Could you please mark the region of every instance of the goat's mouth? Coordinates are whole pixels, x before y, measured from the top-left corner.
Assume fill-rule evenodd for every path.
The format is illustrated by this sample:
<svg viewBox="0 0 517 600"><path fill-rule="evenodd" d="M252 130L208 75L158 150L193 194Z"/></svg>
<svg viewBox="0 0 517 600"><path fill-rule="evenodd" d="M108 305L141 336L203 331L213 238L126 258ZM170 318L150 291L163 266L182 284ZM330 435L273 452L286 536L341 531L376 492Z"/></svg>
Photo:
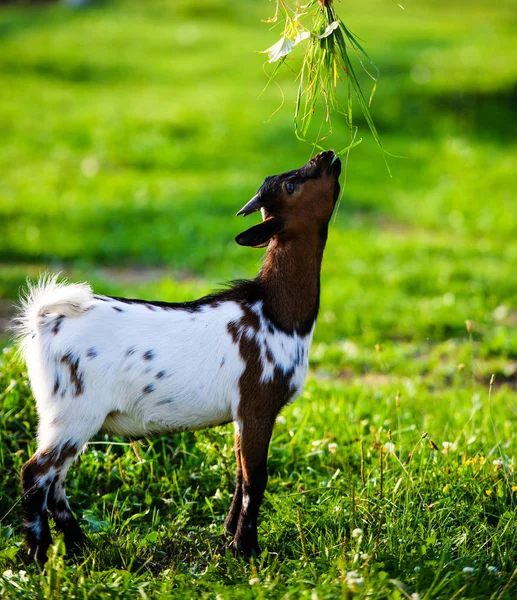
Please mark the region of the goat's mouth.
<svg viewBox="0 0 517 600"><path fill-rule="evenodd" d="M305 165L299 169L280 175L268 177L255 196L244 205L236 214L236 216L247 216L260 210L262 211L263 220L270 216L267 208L271 206L271 192L269 180L283 181L286 177L290 177L294 181L298 180L303 182L307 179L316 178L323 176L333 176L337 182L341 172L341 161L333 150L321 152L314 157Z"/></svg>

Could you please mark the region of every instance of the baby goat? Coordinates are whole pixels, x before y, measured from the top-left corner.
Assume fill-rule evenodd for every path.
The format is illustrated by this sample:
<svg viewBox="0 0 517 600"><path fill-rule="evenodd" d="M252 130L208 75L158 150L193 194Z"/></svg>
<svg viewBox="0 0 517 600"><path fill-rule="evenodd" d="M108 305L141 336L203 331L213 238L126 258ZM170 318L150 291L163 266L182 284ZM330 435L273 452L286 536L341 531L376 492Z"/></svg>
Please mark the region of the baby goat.
<svg viewBox="0 0 517 600"><path fill-rule="evenodd" d="M340 162L331 151L321 153L299 169L267 178L253 198L236 214L245 216L261 209L263 221L235 237L238 244L257 248L268 247L263 266L255 279L238 282L224 291L191 302L170 303L94 295L87 284L58 284L55 279L42 279L23 302L18 329L39 416L37 453L22 467L23 506L30 557L44 562L51 542L48 513L54 520L57 531L62 532L68 550L81 544L82 532L70 509L63 484L70 465L97 432L103 431L132 438L195 429L235 422L236 487L225 528L233 537L233 547L246 554L258 553L257 519L267 479L267 455L274 422L280 410L301 394L308 367L308 355L319 306L320 270L330 220L339 192Z"/></svg>

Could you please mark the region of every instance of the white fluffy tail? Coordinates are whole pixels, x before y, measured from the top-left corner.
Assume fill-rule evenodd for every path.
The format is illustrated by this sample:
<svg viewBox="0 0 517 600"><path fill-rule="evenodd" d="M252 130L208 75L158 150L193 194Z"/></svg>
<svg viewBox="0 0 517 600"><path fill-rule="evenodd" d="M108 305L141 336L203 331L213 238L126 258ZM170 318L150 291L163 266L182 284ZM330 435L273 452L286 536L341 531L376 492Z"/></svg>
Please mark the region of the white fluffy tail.
<svg viewBox="0 0 517 600"><path fill-rule="evenodd" d="M39 330L47 315L62 315L66 317L78 317L86 312L89 304L93 298L93 294L90 285L86 283L69 284L65 281L57 283L58 275L42 275L36 284L28 282L28 286L21 298L19 314L14 320L13 328L16 333L22 351L28 340Z"/></svg>

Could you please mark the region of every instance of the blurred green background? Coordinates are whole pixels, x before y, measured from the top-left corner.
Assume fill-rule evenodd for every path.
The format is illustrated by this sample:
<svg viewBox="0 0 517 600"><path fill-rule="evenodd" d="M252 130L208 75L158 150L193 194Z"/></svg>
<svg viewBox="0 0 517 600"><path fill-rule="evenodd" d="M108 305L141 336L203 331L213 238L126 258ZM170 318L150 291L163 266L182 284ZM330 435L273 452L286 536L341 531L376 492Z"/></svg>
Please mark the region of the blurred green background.
<svg viewBox="0 0 517 600"><path fill-rule="evenodd" d="M76 11L60 4L3 6L0 12L0 262L0 293L4 317L25 278L47 269L94 281L100 291L173 299L195 296L230 278L254 275L260 264L260 252L239 248L232 239L245 225L232 215L252 195L265 176L297 167L308 159L312 148L296 140L292 128L295 85L287 69L280 81L286 98L283 108L269 120L282 98L274 84L258 99L267 80L262 69L265 55L256 53L274 43L282 30L260 22L275 11L271 1L95 2L88 8ZM517 263L516 142L517 65L514 33L517 22L516 2L410 1L404 10L386 0L337 2L338 10L349 28L361 37L382 74L371 110L387 151L404 158L390 158L391 179L357 109L355 118L364 142L351 152L344 196L330 236L324 264L322 316L315 340L334 344L347 338L364 345L393 340L433 343L465 335L465 319L472 319L493 351L514 359L517 352L515 270ZM349 133L336 118L328 147L343 148Z"/></svg>
<svg viewBox="0 0 517 600"><path fill-rule="evenodd" d="M24 279L46 269L93 281L99 291L169 299L193 297L230 278L252 276L259 268L261 252L239 248L232 239L245 225L232 215L252 195L265 176L299 166L310 157L311 147L295 140L292 124L295 85L287 69L280 79L286 104L270 119L282 98L274 84L258 99L267 80L263 72L264 55L256 52L274 43L282 31L260 22L273 14L275 5L266 1L134 2L128 1L97 2L80 11L58 4L3 6L0 11L0 291L3 325ZM371 110L387 151L404 158L390 158L391 179L357 109L355 118L364 142L351 152L344 196L330 236L324 264L322 316L315 340L333 344L349 338L362 345L394 340L433 343L465 335L465 319L476 321L490 349L511 359L517 354L515 268L517 264L516 143L517 65L514 36L517 19L516 2L411 1L403 10L387 0L337 2L342 19L362 40L382 73ZM342 148L348 141L347 129L336 119L328 147Z"/></svg>
<svg viewBox="0 0 517 600"><path fill-rule="evenodd" d="M363 598L425 598L513 598L517 579L515 564L517 380L517 48L517 1L504 0L408 0L402 9L390 0L335 0L344 23L361 38L381 73L371 110L386 151L403 158L390 158L391 178L358 110L354 114L364 143L351 151L343 197L330 233L323 265L321 311L313 344L308 385L300 401L284 412L275 430L260 535L268 552L261 569L217 554L225 509L229 506L233 475L231 427L146 441L142 461L125 445L93 446L70 477L73 501L96 549L77 570L58 562L33 584L18 581L18 598L50 597L56 580L67 586L70 597L128 597L169 591L173 568L177 594L205 597L307 598L349 596L349 571L364 575ZM24 279L48 270L93 283L97 292L165 300L193 299L229 279L255 276L264 252L236 246L234 236L254 222L233 217L268 175L299 167L310 157L311 147L296 140L292 125L296 85L287 69L279 79L286 103L271 119L283 98L275 84L258 98L267 81L261 51L277 41L281 30L261 22L274 14L274 3L267 0L146 0L101 0L79 10L61 3L0 3L0 346L8 343L7 324ZM14 507L0 529L0 568L18 568L22 551L18 488L12 483L34 445L35 411L25 373L7 348L0 364L0 517ZM344 148L350 135L337 118L327 147ZM357 526L366 529L360 557L350 532Z"/></svg>

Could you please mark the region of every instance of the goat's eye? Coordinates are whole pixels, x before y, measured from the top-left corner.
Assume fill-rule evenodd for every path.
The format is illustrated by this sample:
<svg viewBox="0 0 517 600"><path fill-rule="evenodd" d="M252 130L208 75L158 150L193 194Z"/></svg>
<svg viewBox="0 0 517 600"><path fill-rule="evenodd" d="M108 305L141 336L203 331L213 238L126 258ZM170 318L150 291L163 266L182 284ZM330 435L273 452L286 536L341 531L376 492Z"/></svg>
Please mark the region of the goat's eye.
<svg viewBox="0 0 517 600"><path fill-rule="evenodd" d="M293 193L295 189L295 185L293 183L289 182L287 182L285 186L286 191L290 194L292 194Z"/></svg>

